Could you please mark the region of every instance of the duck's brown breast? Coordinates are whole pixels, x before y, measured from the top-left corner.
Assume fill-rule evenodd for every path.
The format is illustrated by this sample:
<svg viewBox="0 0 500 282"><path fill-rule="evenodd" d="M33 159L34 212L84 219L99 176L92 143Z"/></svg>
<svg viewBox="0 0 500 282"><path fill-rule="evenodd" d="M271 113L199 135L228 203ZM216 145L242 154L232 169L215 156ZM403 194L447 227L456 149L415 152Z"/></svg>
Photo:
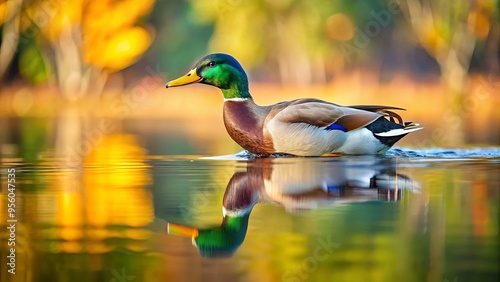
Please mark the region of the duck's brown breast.
<svg viewBox="0 0 500 282"><path fill-rule="evenodd" d="M275 153L271 138L265 134L263 129L265 117L267 116L267 110L256 105L251 99L244 101L225 101L223 113L224 115L224 123L227 131L233 140L246 150L255 154L268 154Z"/></svg>

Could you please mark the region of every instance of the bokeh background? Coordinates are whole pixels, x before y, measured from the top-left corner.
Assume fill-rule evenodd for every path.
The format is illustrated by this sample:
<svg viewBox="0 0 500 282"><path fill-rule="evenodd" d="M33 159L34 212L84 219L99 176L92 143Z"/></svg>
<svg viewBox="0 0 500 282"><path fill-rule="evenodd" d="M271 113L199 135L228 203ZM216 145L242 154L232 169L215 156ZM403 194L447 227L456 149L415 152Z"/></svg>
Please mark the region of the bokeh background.
<svg viewBox="0 0 500 282"><path fill-rule="evenodd" d="M239 149L227 136L221 122L221 96L216 89L205 86L193 86L169 90L163 88L166 81L184 74L203 55L213 52L224 52L234 55L249 73L252 93L257 103L266 104L302 97L316 97L342 104L382 104L407 108L406 119L422 123L427 130L410 135L398 144L411 147L460 146L471 144L498 144L500 112L496 109L499 105L499 0L423 1L416 0L364 1L302 1L282 0L268 1L216 0L167 1L17 0L8 0L0 3L1 44L0 59L0 113L2 122L0 140L2 144L22 144L20 136L48 136L42 149L53 149L63 155L67 144L74 144L85 133L96 140L110 133L123 132L123 120L150 120L136 126L141 130L173 132L164 136L173 146L158 149L158 153L231 153ZM6 145L2 150L6 155L15 155L20 150ZM190 139L195 140L187 150L180 146ZM23 127L18 124L33 118L39 122L29 122ZM54 120L49 128L42 119ZM171 136L182 136L181 141Z"/></svg>
<svg viewBox="0 0 500 282"><path fill-rule="evenodd" d="M186 73L200 57L213 52L225 52L237 57L250 76L250 91L259 105L312 96L341 104L380 104L407 108L402 117L422 124L425 129L405 137L396 145L410 148L492 146L500 145L500 87L499 60L500 22L499 0L339 0L185 0L0 0L0 166L17 168L18 272L14 279L2 270L1 281L122 281L119 277L137 277L136 281L177 280L193 281L204 273L219 282L216 272L233 272L246 277L241 270L231 268L232 263L201 260L189 241L166 235L159 207L171 212L186 202L191 215L183 219L206 225L221 222L220 204L227 183L235 170L244 170L244 163L212 165L187 161L201 156L232 154L242 149L227 136L222 120L222 95L218 89L201 84L165 90L165 83ZM338 263L334 271L341 277L365 279L376 272L379 281L404 280L457 281L483 278L470 268L483 269L487 278L498 278L498 181L497 164L463 166L434 166L427 171L405 171L425 188L422 196L402 204L380 208L348 209L339 216L293 216L273 204L255 210L255 229L240 252L249 269L255 270L246 280L278 281L282 270L297 265L313 253L312 238L298 233L294 226L327 234L332 230L359 247L339 251L340 257L362 261L350 268ZM5 225L7 214L6 174L0 173L2 189L0 196L0 222ZM397 222L398 231L374 232L371 226L378 221ZM313 276L320 280L331 279L331 265L324 264ZM431 231L420 237L417 214L422 214ZM7 234L0 233L2 255L5 250ZM270 226L282 228L285 232L263 231ZM413 213L429 203L429 210ZM180 162L173 155L197 155L182 157ZM196 215L208 220L196 222ZM0 261L5 267L6 257L1 256ZM356 221L361 232L351 226ZM465 226L458 234L456 225Z"/></svg>

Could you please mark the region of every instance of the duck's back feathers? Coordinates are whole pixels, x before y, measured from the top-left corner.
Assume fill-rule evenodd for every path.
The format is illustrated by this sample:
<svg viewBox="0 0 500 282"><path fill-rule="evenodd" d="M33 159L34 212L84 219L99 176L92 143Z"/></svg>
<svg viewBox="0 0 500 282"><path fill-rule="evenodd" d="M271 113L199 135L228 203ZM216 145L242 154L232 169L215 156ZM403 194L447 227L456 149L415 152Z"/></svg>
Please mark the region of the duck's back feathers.
<svg viewBox="0 0 500 282"><path fill-rule="evenodd" d="M350 131L363 127L373 122L383 114L349 107L343 107L338 105L315 99L300 99L285 103L277 104L265 119L269 121L273 120L288 124L304 124L321 128L325 128L333 124L337 124Z"/></svg>
<svg viewBox="0 0 500 282"><path fill-rule="evenodd" d="M354 108L367 111L371 111L375 112L387 110L401 110L405 111L407 109L397 107L380 105L352 105L354 106L349 106L350 108Z"/></svg>
<svg viewBox="0 0 500 282"><path fill-rule="evenodd" d="M272 106L264 122L264 130L272 141L273 147L278 153L283 152L296 155L309 156L321 155L327 153L333 152L336 148L341 148L354 132L354 136L364 135L356 132L379 119L383 118L384 114L380 113L342 106L316 99L299 99L293 101L281 103ZM378 141L375 145L366 150L357 151L354 153L374 153L381 148L375 148L375 146L384 146ZM341 153L348 152L341 150Z"/></svg>

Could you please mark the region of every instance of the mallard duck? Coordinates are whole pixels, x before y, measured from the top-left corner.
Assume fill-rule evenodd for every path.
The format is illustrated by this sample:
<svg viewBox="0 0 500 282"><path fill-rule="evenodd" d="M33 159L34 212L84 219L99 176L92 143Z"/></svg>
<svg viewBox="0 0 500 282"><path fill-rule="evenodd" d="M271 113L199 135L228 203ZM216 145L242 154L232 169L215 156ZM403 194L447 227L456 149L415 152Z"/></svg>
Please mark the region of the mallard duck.
<svg viewBox="0 0 500 282"><path fill-rule="evenodd" d="M224 97L223 117L225 126L231 138L243 148L251 153L259 155L282 154L301 156L320 156L330 154L382 154L408 133L422 129L419 125L411 122L406 122L392 110L405 110L397 107L373 105L342 106L317 99L309 98L283 102L268 106L260 106L255 103L249 91L247 75L242 67L236 59L229 55L220 53L205 56L185 75L166 84L167 88L199 83L211 85L220 88Z"/></svg>

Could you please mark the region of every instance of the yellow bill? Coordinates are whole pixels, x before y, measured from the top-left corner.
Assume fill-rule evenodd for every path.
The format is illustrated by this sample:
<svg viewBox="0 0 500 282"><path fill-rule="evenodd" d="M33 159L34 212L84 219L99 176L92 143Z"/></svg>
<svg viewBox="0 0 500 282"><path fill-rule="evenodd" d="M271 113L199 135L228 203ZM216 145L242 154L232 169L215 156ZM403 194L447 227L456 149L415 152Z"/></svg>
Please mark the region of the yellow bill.
<svg viewBox="0 0 500 282"><path fill-rule="evenodd" d="M166 88L172 87L181 86L194 83L199 82L203 79L197 75L196 72L196 68L190 71L185 75L177 79L171 81L166 84Z"/></svg>
<svg viewBox="0 0 500 282"><path fill-rule="evenodd" d="M168 234L186 236L190 237L193 239L197 237L198 235L198 229L190 227L172 223L167 223L167 232Z"/></svg>

